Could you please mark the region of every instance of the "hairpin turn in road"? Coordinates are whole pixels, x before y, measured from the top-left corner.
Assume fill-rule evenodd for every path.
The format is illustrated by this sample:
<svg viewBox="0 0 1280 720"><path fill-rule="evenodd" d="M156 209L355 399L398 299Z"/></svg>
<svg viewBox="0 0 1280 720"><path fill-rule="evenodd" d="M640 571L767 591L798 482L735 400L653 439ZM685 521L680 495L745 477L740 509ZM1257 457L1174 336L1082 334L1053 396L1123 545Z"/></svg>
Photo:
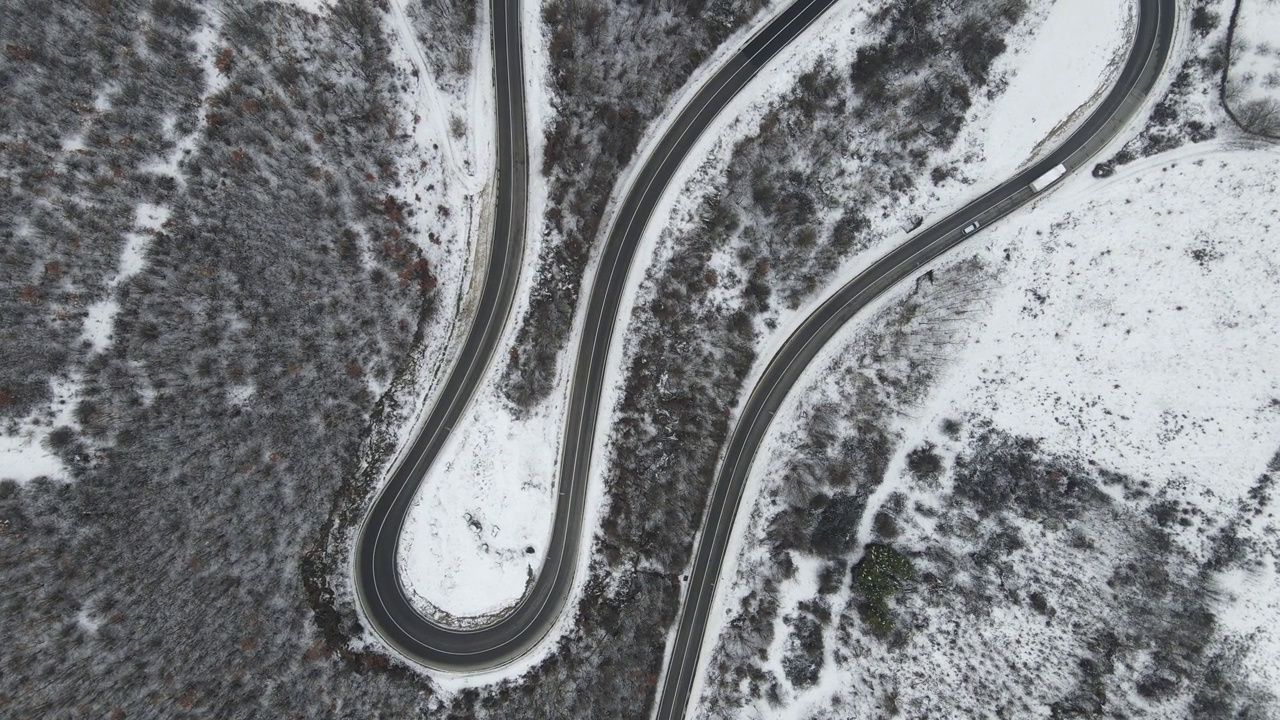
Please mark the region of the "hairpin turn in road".
<svg viewBox="0 0 1280 720"><path fill-rule="evenodd" d="M476 671L500 666L522 656L546 635L564 608L581 551L586 488L613 328L632 263L649 220L676 172L706 128L761 68L834 4L835 0L796 0L761 29L702 85L653 147L621 201L591 285L573 371L559 473L556 513L544 563L530 590L509 614L484 627L457 630L435 622L414 609L400 580L396 560L399 538L415 493L493 361L494 351L511 310L523 255L528 172L519 0L491 0L498 118L498 173L492 244L477 311L459 357L417 437L370 508L359 531L355 559L356 587L363 610L380 637L407 657L431 668L453 671ZM1029 184L1059 165L1075 171L1123 128L1156 82L1173 41L1175 0L1139 0L1138 23L1129 57L1112 91L1078 130L1050 155L951 215L921 231L838 290L799 326L771 361L751 393L734 430L706 512L658 702L658 718L681 718L686 708L719 575L750 465L771 417L802 372L824 344L869 301L966 238L966 226L985 227L1036 196Z"/></svg>

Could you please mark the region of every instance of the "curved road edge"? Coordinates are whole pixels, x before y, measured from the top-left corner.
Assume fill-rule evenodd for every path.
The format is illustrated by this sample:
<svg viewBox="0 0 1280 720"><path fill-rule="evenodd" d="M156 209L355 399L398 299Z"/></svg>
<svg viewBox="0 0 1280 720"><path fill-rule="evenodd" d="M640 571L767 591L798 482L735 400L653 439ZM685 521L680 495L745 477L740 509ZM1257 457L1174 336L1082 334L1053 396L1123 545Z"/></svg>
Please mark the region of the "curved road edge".
<svg viewBox="0 0 1280 720"><path fill-rule="evenodd" d="M498 190L493 245L477 314L458 360L420 434L370 508L358 533L353 572L360 607L377 635L404 656L429 668L469 673L499 667L521 657L539 643L560 616L572 587L582 539L587 482L614 323L633 261L652 213L675 173L708 126L759 70L834 4L835 0L797 0L767 22L740 50L723 63L682 108L643 163L616 212L593 280L572 376L552 533L542 568L530 590L508 615L486 626L469 629L447 628L416 611L402 586L396 564L399 536L415 493L488 368L512 302L523 245L528 164L524 110L519 0L492 0L499 123Z"/></svg>
<svg viewBox="0 0 1280 720"><path fill-rule="evenodd" d="M1130 53L1113 89L1083 124L1058 149L964 207L915 235L837 290L800 324L770 361L749 396L731 436L709 502L677 622L677 628L660 687L655 716L660 720L683 717L688 706L712 604L751 465L772 417L807 366L832 337L867 304L970 236L962 229L976 221L984 228L1037 197L1029 183L1060 164L1070 171L1078 169L1126 127L1159 78L1172 45L1176 20L1176 0L1138 0L1139 20Z"/></svg>
<svg viewBox="0 0 1280 720"><path fill-rule="evenodd" d="M474 318L452 368L417 437L371 505L357 533L353 572L358 603L371 627L389 645L408 658L435 667L431 653L423 651L421 635L458 634L431 621L415 610L400 580L396 565L400 533L417 489L469 403L488 368L513 305L523 257L528 193L528 156L524 104L523 54L518 0L491 0L493 68L496 97L497 193L493 202L492 235L488 261L481 280Z"/></svg>

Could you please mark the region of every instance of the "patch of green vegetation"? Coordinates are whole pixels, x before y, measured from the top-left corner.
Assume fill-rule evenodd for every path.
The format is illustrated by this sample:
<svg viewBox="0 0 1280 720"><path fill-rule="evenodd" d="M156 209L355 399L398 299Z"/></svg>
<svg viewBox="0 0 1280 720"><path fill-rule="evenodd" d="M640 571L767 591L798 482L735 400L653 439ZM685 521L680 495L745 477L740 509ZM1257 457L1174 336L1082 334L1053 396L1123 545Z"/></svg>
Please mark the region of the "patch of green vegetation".
<svg viewBox="0 0 1280 720"><path fill-rule="evenodd" d="M888 601L908 583L916 579L917 574L910 560L890 546L882 544L868 544L862 559L852 569L853 588L864 599L857 606L859 616L877 637L887 637L894 629L894 620Z"/></svg>

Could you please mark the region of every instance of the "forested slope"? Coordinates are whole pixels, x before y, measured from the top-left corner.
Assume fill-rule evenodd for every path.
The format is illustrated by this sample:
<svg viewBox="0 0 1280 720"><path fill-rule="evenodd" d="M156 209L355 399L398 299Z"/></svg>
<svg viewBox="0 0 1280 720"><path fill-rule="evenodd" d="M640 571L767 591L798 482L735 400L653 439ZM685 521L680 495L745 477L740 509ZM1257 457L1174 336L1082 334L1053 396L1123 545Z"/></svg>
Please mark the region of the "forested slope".
<svg viewBox="0 0 1280 720"><path fill-rule="evenodd" d="M386 659L350 653L321 639L302 583L302 558L323 524L341 482L352 475L374 405L434 309L437 278L415 241L416 213L400 195L400 167L439 162L436 156L410 157L397 71L383 30L386 7L367 0L343 0L321 17L287 4L196 4L177 0L71 3L26 0L0 8L0 343L0 414L9 429L43 433L66 467L65 477L0 482L0 663L0 714L9 717L240 717L404 714L423 703L425 684L400 673L356 673ZM85 330L91 309L108 319L97 336ZM143 206L163 223L140 227Z"/></svg>
<svg viewBox="0 0 1280 720"><path fill-rule="evenodd" d="M764 6L763 0L692 0L664 3L553 0L543 5L543 18L550 41L550 68L555 114L547 133L541 166L550 183L547 217L530 225L545 227L549 240L538 260L538 274L528 309L521 321L516 350L510 357L504 375L505 394L518 407L529 408L551 393L558 355L567 344L587 262L603 240L601 222L622 169L632 160L644 131L696 68L739 27Z"/></svg>

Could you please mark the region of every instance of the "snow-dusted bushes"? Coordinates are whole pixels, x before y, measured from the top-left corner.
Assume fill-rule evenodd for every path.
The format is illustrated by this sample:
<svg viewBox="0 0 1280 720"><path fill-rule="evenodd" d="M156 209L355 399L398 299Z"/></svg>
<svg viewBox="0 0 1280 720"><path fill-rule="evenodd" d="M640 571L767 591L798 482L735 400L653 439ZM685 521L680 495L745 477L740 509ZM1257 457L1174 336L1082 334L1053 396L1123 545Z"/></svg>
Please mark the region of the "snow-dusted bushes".
<svg viewBox="0 0 1280 720"><path fill-rule="evenodd" d="M602 239L602 216L621 169L631 160L645 127L657 116L672 93L683 85L692 71L736 29L763 6L763 0L720 0L660 4L605 3L600 0L553 0L543 5L543 17L550 40L550 71L556 114L547 130L542 171L551 181L547 216L530 227L545 227L550 239L538 260L538 277L504 376L504 393L518 407L529 407L545 398L551 390L557 357L567 342L587 260Z"/></svg>
<svg viewBox="0 0 1280 720"><path fill-rule="evenodd" d="M971 95L985 87L990 63L1005 47L1003 36L1023 10L1023 3L1009 0L956 11L927 1L889 4L873 16L878 42L859 49L849 70L822 61L802 75L783 105L767 113L756 135L736 148L725 186L704 213L732 224L739 273L748 278L747 291L760 309L767 308L772 295L786 308L794 308L824 283L840 262L876 241L867 214L910 192L936 169L935 182L944 181L951 171L931 164L931 159L951 147L971 105Z"/></svg>
<svg viewBox="0 0 1280 720"><path fill-rule="evenodd" d="M1230 0L1194 0L1190 23L1189 51L1166 93L1153 108L1142 132L1130 141L1114 156L1096 165L1092 173L1097 177L1109 177L1118 165L1124 165L1137 159L1174 149L1188 142L1199 143L1217 137L1217 122L1223 117L1217 103L1222 75L1226 66L1226 38L1231 7Z"/></svg>
<svg viewBox="0 0 1280 720"><path fill-rule="evenodd" d="M140 166L172 147L164 132L162 109L177 126L190 127L199 122L200 69L190 56L189 37L199 16L180 7L153 19L142 35L144 15L121 18L87 35L82 28L99 24L102 18L87 10L60 9L57 3L32 1L8 4L0 32L0 178L0 339L5 351L0 366L0 418L19 418L51 402L50 378L66 373L85 357L80 338L86 307L105 296L107 280L116 269L126 233L133 229L137 203L171 192L171 182L139 172Z"/></svg>
<svg viewBox="0 0 1280 720"><path fill-rule="evenodd" d="M1280 139L1280 28L1280 7L1272 0L1236 0L1231 15L1227 47L1227 67L1224 72L1222 100L1225 108L1245 131L1258 136Z"/></svg>
<svg viewBox="0 0 1280 720"><path fill-rule="evenodd" d="M415 0L407 3L407 11L417 33L420 45L426 55L433 76L439 81L450 84L463 84L472 70L472 58L478 14L478 0Z"/></svg>
<svg viewBox="0 0 1280 720"><path fill-rule="evenodd" d="M2 280L0 387L10 394L6 415L48 403L50 379L80 384L73 410L47 409L65 425L48 436L69 470L69 482L0 483L0 631L4 636L0 715L7 717L223 717L411 714L425 701L423 682L400 673L355 673L388 661L350 651L324 596L325 568L303 574L303 556L324 545L320 530L340 488L354 474L357 451L378 393L404 360L433 304L435 278L417 246L409 242L415 212L396 199L398 161L409 149L398 126L400 94L377 3L339 0L332 14L313 15L292 5L228 3L209 6L159 0L109 3L9 3L0 26L0 47L16 47L0 63L0 160ZM167 220L146 232L137 272L110 285L139 202L166 208ZM87 304L101 300L119 306L106 337L81 341Z"/></svg>
<svg viewBox="0 0 1280 720"><path fill-rule="evenodd" d="M823 628L831 628L835 617L889 643L899 642L904 631L893 601L899 587L919 574L896 548L901 500L877 501L874 527L876 558L863 559L857 537L865 514L900 440L889 430L926 387L952 341L957 320L981 302L990 273L978 263L970 262L921 277L910 296L871 320L873 331L859 340L843 357L833 362L828 374L837 377L841 397L811 406L793 457L778 480L770 514L756 519L763 529L767 561L749 570L759 580L712 650L705 708L714 717L736 717L745 705L760 699L776 703L785 687L806 687L809 682L795 683L794 648L819 646L804 637L806 625L793 619L805 613L818 619ZM782 604L780 587L795 574L797 565L818 568L817 596L800 602L795 611ZM776 646L775 622L780 612L788 629L781 666L786 679L777 675L767 661ZM929 451L917 453L921 478L932 478L938 471ZM848 629L826 640L838 659L846 652ZM831 607L832 600L842 600L844 609L827 613L814 612L813 607Z"/></svg>

